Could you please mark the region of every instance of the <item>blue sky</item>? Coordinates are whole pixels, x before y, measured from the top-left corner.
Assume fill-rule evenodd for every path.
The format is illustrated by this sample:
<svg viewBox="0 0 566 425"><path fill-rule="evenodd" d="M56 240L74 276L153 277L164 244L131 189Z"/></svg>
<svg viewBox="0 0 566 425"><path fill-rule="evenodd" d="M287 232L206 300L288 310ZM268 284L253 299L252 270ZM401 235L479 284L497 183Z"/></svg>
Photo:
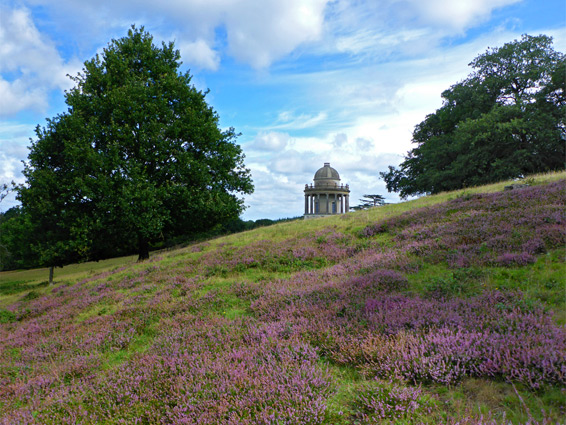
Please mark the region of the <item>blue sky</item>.
<svg viewBox="0 0 566 425"><path fill-rule="evenodd" d="M190 69L196 88L211 90L206 99L218 113L222 127L235 127L256 187L254 195L246 196L244 219L295 217L303 214L303 188L326 161L339 171L343 183L350 183L352 206L365 194L383 194L389 202L398 202L396 194L388 194L378 172L400 163L410 147L413 127L441 106L441 92L470 74L469 62L490 47L500 46L525 34L553 36L555 50L566 52L566 6L563 0L187 0L13 0L0 0L0 182L24 182L21 172L36 125L66 110L63 93L73 85L67 75L77 75L84 62L103 50L111 39L123 37L131 25L144 26L158 41L174 41L181 54L184 70ZM13 197L6 198L0 206L1 211L17 204Z"/></svg>

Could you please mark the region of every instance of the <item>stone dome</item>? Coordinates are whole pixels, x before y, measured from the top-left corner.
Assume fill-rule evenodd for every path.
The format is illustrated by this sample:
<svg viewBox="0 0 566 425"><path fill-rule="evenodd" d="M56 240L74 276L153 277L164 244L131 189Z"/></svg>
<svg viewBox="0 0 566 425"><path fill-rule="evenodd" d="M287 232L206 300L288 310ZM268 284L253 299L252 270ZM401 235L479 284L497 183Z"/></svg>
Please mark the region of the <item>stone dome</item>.
<svg viewBox="0 0 566 425"><path fill-rule="evenodd" d="M350 191L348 185L340 184L340 178L339 174L334 168L330 167L330 163L324 163L323 167L316 171L314 178L314 184L306 184L304 189L305 199L305 219L328 216L328 215L343 214L349 212L349 197Z"/></svg>
<svg viewBox="0 0 566 425"><path fill-rule="evenodd" d="M324 166L318 170L315 174L314 178L315 184L320 181L322 183L332 182L336 182L340 181L340 177L338 172L334 168L330 167L330 163L324 163Z"/></svg>

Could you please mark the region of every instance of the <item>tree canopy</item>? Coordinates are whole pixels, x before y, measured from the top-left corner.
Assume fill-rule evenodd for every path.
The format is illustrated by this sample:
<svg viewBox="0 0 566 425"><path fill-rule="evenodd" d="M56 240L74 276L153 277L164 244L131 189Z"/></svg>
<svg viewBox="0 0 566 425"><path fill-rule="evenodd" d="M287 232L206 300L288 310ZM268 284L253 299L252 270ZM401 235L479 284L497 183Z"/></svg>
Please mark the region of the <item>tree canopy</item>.
<svg viewBox="0 0 566 425"><path fill-rule="evenodd" d="M361 204L354 206L350 207L351 210L356 211L366 209L371 207L380 206L384 205L385 199L382 195L376 194L365 194L362 199L360 199Z"/></svg>
<svg viewBox="0 0 566 425"><path fill-rule="evenodd" d="M169 235L187 234L211 228L219 223L236 218L244 210L243 201L237 194L252 193L253 187L249 170L245 168L243 151L236 143L237 135L233 128L220 129L218 116L205 100L205 94L191 85L191 75L180 72L180 54L171 43L156 46L151 35L143 29L132 27L126 37L111 41L101 54L86 62L81 73L71 79L77 84L65 95L68 110L47 121L46 127L36 127L37 139L32 142L24 172L27 182L18 190L23 212L35 230L31 243L42 264L56 266L83 259L96 259L120 252L137 251L141 260L148 257L150 243Z"/></svg>
<svg viewBox="0 0 566 425"><path fill-rule="evenodd" d="M554 51L551 38L545 35L535 36L524 35L521 39L506 44L499 48L490 48L470 63L474 71L464 80L442 93L443 106L414 128L413 141L417 146L409 152L398 168L390 166L387 172L380 173L389 191L399 192L402 197L439 192L488 183L533 173L565 168L566 146L566 71L564 54Z"/></svg>

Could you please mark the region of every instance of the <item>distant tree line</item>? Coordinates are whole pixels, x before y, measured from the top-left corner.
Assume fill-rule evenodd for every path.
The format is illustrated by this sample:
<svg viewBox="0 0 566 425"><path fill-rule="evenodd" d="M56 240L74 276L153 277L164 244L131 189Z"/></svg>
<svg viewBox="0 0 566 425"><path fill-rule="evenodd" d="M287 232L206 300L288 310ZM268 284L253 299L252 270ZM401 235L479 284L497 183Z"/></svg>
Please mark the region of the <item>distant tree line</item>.
<svg viewBox="0 0 566 425"><path fill-rule="evenodd" d="M38 257L29 242L31 228L28 224L20 206L11 208L5 212L0 212L0 271L35 268L35 267L46 266L38 261ZM281 223L304 219L301 215L300 217L285 218L273 220L269 219L243 220L239 217L220 223L209 229L198 232L193 232L185 234L170 235L166 238L156 241L150 245L150 250L156 250L182 246L196 242L220 236L242 232ZM133 246L127 247L123 245L112 246L108 245L104 255L98 258L99 259L137 254L137 248Z"/></svg>
<svg viewBox="0 0 566 425"><path fill-rule="evenodd" d="M491 48L470 63L474 71L464 80L442 93L443 105L414 128L413 143L417 146L409 152L399 167L389 166L388 171L380 173L389 192L398 192L403 197L441 192L489 183L533 173L564 169L566 157L566 68L564 54L553 50L551 38L545 35L535 36L526 35L499 48Z"/></svg>

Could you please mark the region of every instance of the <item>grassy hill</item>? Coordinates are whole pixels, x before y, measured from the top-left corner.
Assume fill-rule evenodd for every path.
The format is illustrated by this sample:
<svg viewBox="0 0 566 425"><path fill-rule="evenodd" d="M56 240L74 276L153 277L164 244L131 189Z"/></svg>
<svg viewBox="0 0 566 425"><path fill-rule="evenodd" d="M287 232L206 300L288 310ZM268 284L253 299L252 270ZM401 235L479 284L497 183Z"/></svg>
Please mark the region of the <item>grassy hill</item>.
<svg viewBox="0 0 566 425"><path fill-rule="evenodd" d="M336 217L287 223L236 234L153 256L147 263L132 263L131 258L59 270L56 285L49 287L37 272L0 273L0 421L4 424L28 423L265 424L482 423L562 423L566 413L566 315L565 310L566 172L529 177L529 187L503 192L503 183L433 196Z"/></svg>

